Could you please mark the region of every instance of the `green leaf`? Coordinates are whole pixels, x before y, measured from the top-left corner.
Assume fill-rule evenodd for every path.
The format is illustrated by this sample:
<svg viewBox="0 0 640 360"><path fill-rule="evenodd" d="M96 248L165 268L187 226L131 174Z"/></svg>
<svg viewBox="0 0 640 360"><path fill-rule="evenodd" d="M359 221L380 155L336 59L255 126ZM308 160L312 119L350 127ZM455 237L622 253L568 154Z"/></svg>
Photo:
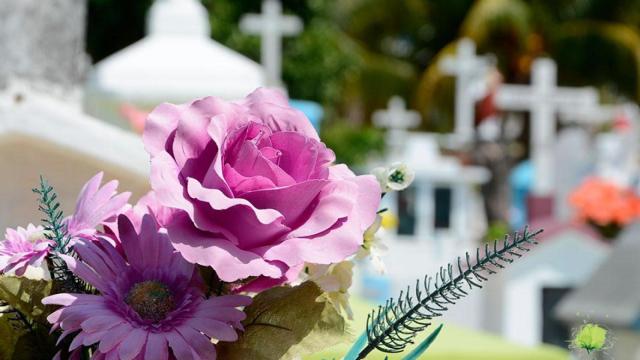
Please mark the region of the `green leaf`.
<svg viewBox="0 0 640 360"><path fill-rule="evenodd" d="M407 355L402 360L417 360L430 346L435 340L438 336L444 324L441 324L422 342L414 349Z"/></svg>
<svg viewBox="0 0 640 360"><path fill-rule="evenodd" d="M56 337L49 335L46 327L37 327L30 331L28 329L17 326L17 322L11 318L16 315L12 313L2 313L0 316L0 359L5 360L49 360L55 355L56 351L55 341ZM0 310L4 310L1 306Z"/></svg>
<svg viewBox="0 0 640 360"><path fill-rule="evenodd" d="M348 352L345 356L343 360L356 360L359 353L364 347L367 343L368 339L367 333L365 330L358 338L354 343Z"/></svg>
<svg viewBox="0 0 640 360"><path fill-rule="evenodd" d="M27 332L19 338L15 345L15 348L11 360L48 360L53 358L57 351L55 344L57 337L49 335L48 330L44 327L39 327L32 332Z"/></svg>
<svg viewBox="0 0 640 360"><path fill-rule="evenodd" d="M254 298L252 304L244 310L247 315L246 319L243 323L245 330L236 342L229 343L221 342L218 346L219 358L229 360L251 359L255 360L290 359L317 352L325 348L336 344L344 340L346 336L346 327L344 319L329 303L315 301L322 292L317 285L311 282L306 282L296 287L277 287L259 294Z"/></svg>
<svg viewBox="0 0 640 360"><path fill-rule="evenodd" d="M438 305L447 302L451 304L468 294L470 289L483 287L479 283L488 280L490 275L505 267L519 257L538 241L534 238L543 231L530 232L526 226L522 233L515 233L510 238L507 234L499 246L497 239L491 248L487 243L480 257L481 249L476 250L475 263L468 252L464 257L458 257L456 262L443 267L433 276L425 276L423 285L418 281L415 290L415 298L410 296L412 290L408 287L406 292L401 292L397 299L391 297L384 305L379 307L368 316L366 329L370 343L360 352L358 359L364 359L374 348L387 353L395 353L403 351L407 345L412 344L415 337L430 325L432 319L441 315L448 309ZM431 284L436 284L432 289ZM454 268L458 269L457 273Z"/></svg>
<svg viewBox="0 0 640 360"><path fill-rule="evenodd" d="M18 342L19 338L25 334L27 330L19 329L15 328L12 321L10 320L11 314L0 314L0 359L12 359L16 343Z"/></svg>
<svg viewBox="0 0 640 360"><path fill-rule="evenodd" d="M45 306L41 302L44 297L48 296L51 290L52 283L44 280L32 280L24 277L6 276L0 276L0 299L6 301L10 306L19 311L31 320L39 322L46 323L45 319L49 312Z"/></svg>

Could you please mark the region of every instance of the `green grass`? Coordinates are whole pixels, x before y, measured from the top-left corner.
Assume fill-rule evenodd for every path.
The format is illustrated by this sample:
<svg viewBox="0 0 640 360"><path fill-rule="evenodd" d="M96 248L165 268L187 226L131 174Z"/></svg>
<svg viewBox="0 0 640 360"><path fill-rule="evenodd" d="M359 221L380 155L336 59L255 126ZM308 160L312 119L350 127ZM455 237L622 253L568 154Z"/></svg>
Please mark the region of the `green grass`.
<svg viewBox="0 0 640 360"><path fill-rule="evenodd" d="M568 352L557 347L549 346L529 347L513 344L497 336L472 330L466 329L445 323L445 325L436 341L421 358L431 360L566 360L570 357ZM374 307L369 303L353 298L352 304L356 319L350 325L350 330L354 335L354 340L364 329L367 314ZM348 350L352 344L342 344L330 348L323 352L303 358L307 360L341 359ZM416 345L420 342L434 330L438 324L433 325L416 338ZM383 360L386 355L376 350L366 359L377 360ZM389 354L389 359L401 359L404 354ZM414 346L409 346L404 355L408 354Z"/></svg>

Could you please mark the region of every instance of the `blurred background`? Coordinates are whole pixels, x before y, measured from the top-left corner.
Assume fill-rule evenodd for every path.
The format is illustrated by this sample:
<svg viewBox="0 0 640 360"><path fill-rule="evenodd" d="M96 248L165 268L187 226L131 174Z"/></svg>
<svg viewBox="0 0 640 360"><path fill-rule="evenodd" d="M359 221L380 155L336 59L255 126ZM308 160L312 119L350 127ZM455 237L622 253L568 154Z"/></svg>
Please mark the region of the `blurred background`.
<svg viewBox="0 0 640 360"><path fill-rule="evenodd" d="M38 221L35 202L25 201L40 174L47 174L70 212L81 184L101 169L138 197L147 191L148 160L139 138L148 112L162 102L182 102L208 95L237 100L259 86L279 87L288 94L292 105L305 113L340 161L364 173L401 160L416 171L416 180L408 190L385 196L382 237L386 247L385 270L363 263L356 275L353 292L361 314L367 310L365 304L383 301L415 281L415 277L434 271L479 246L525 226L545 229L538 247L451 310L445 318L452 334L435 344L430 359L568 359L572 329L586 321L595 321L609 328L616 337L604 358L640 359L640 237L639 153L640 117L640 1L629 0L165 0L0 0L0 229Z"/></svg>

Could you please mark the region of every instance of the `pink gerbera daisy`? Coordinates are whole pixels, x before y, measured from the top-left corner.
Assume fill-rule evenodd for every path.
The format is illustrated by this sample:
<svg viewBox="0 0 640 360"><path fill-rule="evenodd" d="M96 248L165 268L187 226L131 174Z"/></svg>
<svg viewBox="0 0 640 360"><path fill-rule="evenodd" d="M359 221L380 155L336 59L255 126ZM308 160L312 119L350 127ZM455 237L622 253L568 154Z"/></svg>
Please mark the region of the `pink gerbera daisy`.
<svg viewBox="0 0 640 360"><path fill-rule="evenodd" d="M5 274L10 273L20 276L24 275L29 266L38 267L42 265L43 261L49 252L53 242L49 240L45 237L45 232L43 227L30 224L25 228L19 227L16 229L7 229L4 240L0 242L0 272Z"/></svg>
<svg viewBox="0 0 640 360"><path fill-rule="evenodd" d="M250 304L250 297L233 295L205 298L197 270L174 250L166 232L159 229L156 220L150 215L144 215L138 234L130 220L121 214L116 221L123 255L108 241L101 239L94 241L78 241L74 248L81 260L62 255L70 270L99 291L99 295L79 294L58 294L44 298L43 303L64 306L47 317L50 322L64 331L60 338L76 332L69 349L73 351L81 346L97 345L94 359L179 359L215 359L216 353L212 340L233 341L237 339L236 329L241 329L240 321L245 318L245 313L235 308Z"/></svg>
<svg viewBox="0 0 640 360"><path fill-rule="evenodd" d="M118 180L113 180L100 187L104 173L100 172L93 177L83 186L78 197L76 207L74 214L67 218L65 221L69 235L73 238L78 238L91 239L96 233L96 228L106 223L115 221L117 216L127 209L127 203L131 193L127 192L117 194Z"/></svg>

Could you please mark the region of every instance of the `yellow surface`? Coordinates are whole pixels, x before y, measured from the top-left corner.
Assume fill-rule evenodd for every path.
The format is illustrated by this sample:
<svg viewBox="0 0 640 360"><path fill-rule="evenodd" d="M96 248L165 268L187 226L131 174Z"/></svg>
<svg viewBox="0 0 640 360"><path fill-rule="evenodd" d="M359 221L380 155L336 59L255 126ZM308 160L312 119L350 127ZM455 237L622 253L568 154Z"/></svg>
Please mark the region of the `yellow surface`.
<svg viewBox="0 0 640 360"><path fill-rule="evenodd" d="M569 360L569 353L562 349L551 346L528 347L512 344L497 336L449 325L446 322L439 336L434 343L421 358L431 360ZM350 324L352 332L356 338L365 327L366 316L374 306L361 300L353 299L352 304L356 319ZM321 360L342 359L352 344L345 344L332 347L321 353L303 358L309 360ZM434 325L417 337L416 344L423 340L438 324ZM385 358L385 354L375 351L366 358L372 360ZM389 354L389 359L401 359L403 355ZM405 355L413 348L408 347Z"/></svg>

